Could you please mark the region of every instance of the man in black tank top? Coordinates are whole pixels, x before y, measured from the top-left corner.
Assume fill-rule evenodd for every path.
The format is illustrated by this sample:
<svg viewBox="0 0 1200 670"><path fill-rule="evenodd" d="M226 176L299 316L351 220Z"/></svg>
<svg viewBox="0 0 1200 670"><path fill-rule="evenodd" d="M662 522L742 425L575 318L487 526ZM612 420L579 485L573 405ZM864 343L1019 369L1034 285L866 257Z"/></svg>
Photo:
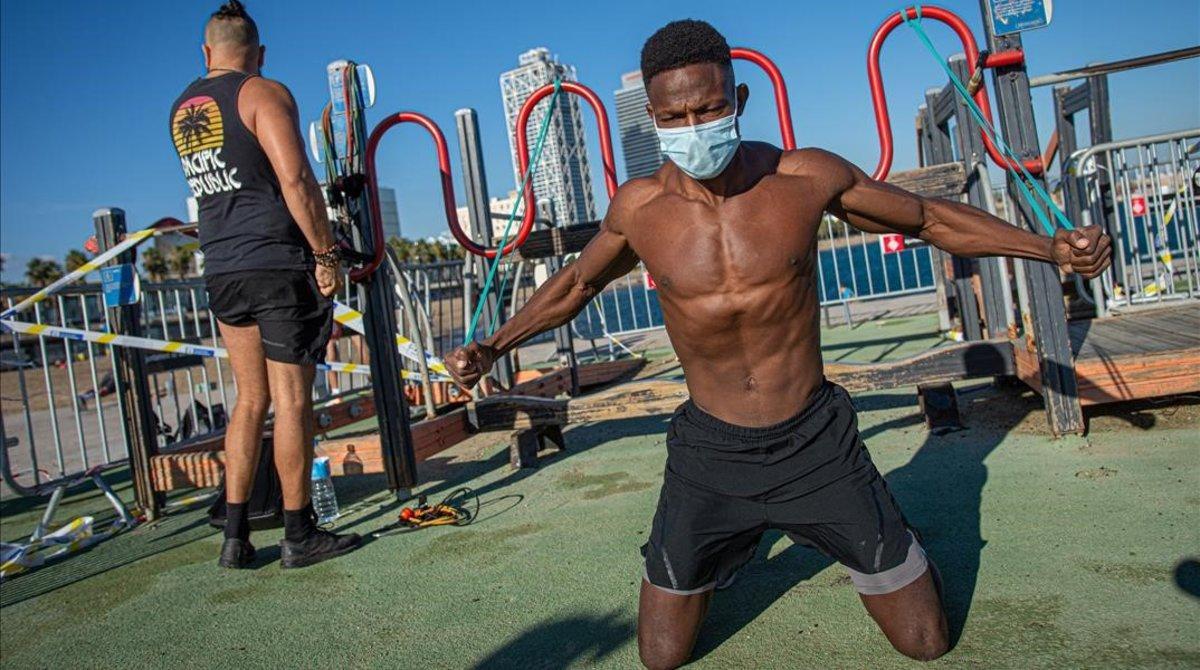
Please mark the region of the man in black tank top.
<svg viewBox="0 0 1200 670"><path fill-rule="evenodd" d="M341 266L322 196L305 155L295 102L284 85L259 76L264 54L255 24L238 0L230 0L207 21L203 50L208 74L190 84L171 107L168 127L191 193L198 201L200 245L204 255L206 289L238 384L238 398L225 436L227 524L219 564L231 568L248 567L253 560L246 509L268 409L274 405L274 460L283 486L285 537L280 543L282 567L302 567L352 550L361 544L358 535L338 535L316 528L309 492L314 431L311 395L316 364L322 362L332 323L332 298L342 285Z"/></svg>

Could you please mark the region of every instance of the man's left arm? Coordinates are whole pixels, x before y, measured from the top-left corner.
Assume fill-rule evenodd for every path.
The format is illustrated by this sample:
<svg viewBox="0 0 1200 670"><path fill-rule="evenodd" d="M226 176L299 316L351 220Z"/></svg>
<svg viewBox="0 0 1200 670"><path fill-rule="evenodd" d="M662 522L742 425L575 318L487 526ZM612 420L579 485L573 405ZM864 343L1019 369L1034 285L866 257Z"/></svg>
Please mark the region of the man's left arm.
<svg viewBox="0 0 1200 670"><path fill-rule="evenodd" d="M898 233L918 238L959 257L1008 256L1055 263L1065 273L1075 273L1089 279L1098 275L1108 266L1111 256L1111 239L1098 227L1092 226L1071 231L1059 229L1053 237L1041 236L1017 227L974 207L946 200L922 197L886 183L874 180L848 161L828 152L817 152L813 159L820 164L819 178L831 180L828 185L833 196L827 210L861 230L876 233Z"/></svg>
<svg viewBox="0 0 1200 670"><path fill-rule="evenodd" d="M291 93L280 83L256 77L247 81L243 88L239 105L248 103L252 114L250 127L271 164L279 183L284 201L291 215L314 252L326 252L336 245L322 194L305 153L303 141L299 128L298 110ZM317 263L314 273L321 293L327 297L335 296L342 286L341 267Z"/></svg>

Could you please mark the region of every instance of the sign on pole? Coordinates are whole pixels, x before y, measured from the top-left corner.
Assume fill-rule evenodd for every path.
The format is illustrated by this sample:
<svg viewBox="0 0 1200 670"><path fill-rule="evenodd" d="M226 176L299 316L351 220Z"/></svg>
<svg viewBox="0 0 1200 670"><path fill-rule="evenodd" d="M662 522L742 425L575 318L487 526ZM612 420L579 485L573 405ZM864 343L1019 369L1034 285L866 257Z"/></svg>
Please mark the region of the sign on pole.
<svg viewBox="0 0 1200 670"><path fill-rule="evenodd" d="M657 285L655 281L649 272L643 271L644 281L644 286L647 291L657 289Z"/></svg>
<svg viewBox="0 0 1200 670"><path fill-rule="evenodd" d="M100 273L105 306L110 308L119 306L136 304L140 299L140 278L132 264L120 264L100 268Z"/></svg>
<svg viewBox="0 0 1200 670"><path fill-rule="evenodd" d="M1130 203L1131 211L1134 217L1140 217L1145 216L1147 209L1145 196L1141 194L1133 194L1130 199Z"/></svg>
<svg viewBox="0 0 1200 670"><path fill-rule="evenodd" d="M1052 21L1052 0L989 0L989 18L995 35L1000 36L1045 27Z"/></svg>
<svg viewBox="0 0 1200 670"><path fill-rule="evenodd" d="M879 241L882 253L887 254L898 253L906 249L906 242L904 236L900 234L884 234L879 237Z"/></svg>

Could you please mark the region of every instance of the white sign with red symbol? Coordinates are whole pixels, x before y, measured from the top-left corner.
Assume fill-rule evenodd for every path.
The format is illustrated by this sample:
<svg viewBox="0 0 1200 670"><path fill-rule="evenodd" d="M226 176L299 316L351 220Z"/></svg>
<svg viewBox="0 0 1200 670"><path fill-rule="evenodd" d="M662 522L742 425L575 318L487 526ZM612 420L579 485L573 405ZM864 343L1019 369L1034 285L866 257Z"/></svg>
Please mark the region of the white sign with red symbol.
<svg viewBox="0 0 1200 670"><path fill-rule="evenodd" d="M1130 199L1130 205L1133 216L1138 217L1146 216L1147 208L1145 196L1141 194L1133 194Z"/></svg>
<svg viewBox="0 0 1200 670"><path fill-rule="evenodd" d="M657 289L657 285L654 279L648 272L644 271L643 273L644 279L644 288L648 291Z"/></svg>
<svg viewBox="0 0 1200 670"><path fill-rule="evenodd" d="M906 249L906 241L904 236L900 234L884 234L879 237L879 241L882 253L887 254L898 253Z"/></svg>

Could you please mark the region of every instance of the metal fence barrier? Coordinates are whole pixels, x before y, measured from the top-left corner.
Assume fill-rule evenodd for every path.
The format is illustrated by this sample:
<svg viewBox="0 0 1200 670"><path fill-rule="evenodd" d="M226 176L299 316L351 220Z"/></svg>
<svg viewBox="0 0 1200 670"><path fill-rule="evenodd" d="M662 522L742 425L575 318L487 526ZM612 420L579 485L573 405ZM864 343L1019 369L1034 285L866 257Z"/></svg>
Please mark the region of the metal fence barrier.
<svg viewBox="0 0 1200 670"><path fill-rule="evenodd" d="M1114 240L1113 263L1110 269L1092 283L1092 290L1079 292L1096 303L1098 316L1106 316L1111 309L1175 300L1200 298L1200 220L1197 209L1200 172L1200 128L1101 144L1077 152L1070 158L1068 179L1076 179L1082 198L1077 215L1084 225L1103 224Z"/></svg>
<svg viewBox="0 0 1200 670"><path fill-rule="evenodd" d="M0 418L4 439L3 478L15 492L46 491L62 482L77 479L93 468L121 464L130 457L113 353L115 345L6 332L0 345ZM227 359L146 351L145 359L158 444L162 449L183 441L203 438L224 428L238 391ZM143 285L141 301L145 337L216 347L223 345L200 278ZM23 313L22 318L34 323L99 332L113 332L100 287L94 284L69 286ZM314 402L370 387L369 376L327 371L318 373L314 386ZM329 362L366 364L368 355L361 335L340 327L325 349ZM33 287L10 287L0 290L0 305L11 307L35 292ZM360 310L357 288L348 282L338 300ZM401 333L419 342L407 329Z"/></svg>
<svg viewBox="0 0 1200 670"><path fill-rule="evenodd" d="M821 306L828 307L930 292L936 290L935 265L932 249L926 246L910 247L896 253L884 253L877 236L852 229L848 224L828 215L822 223L818 243L818 288ZM657 289L643 265L639 264L635 270L607 286L572 323L573 334L578 339L607 341L610 354L622 346L619 337L664 328L664 322ZM431 349L440 355L461 343L466 323L462 260L406 266L401 268L414 299L430 320ZM539 264L520 262L505 268L509 276L502 302L511 313L528 299L545 275ZM553 336L545 334L534 343Z"/></svg>

